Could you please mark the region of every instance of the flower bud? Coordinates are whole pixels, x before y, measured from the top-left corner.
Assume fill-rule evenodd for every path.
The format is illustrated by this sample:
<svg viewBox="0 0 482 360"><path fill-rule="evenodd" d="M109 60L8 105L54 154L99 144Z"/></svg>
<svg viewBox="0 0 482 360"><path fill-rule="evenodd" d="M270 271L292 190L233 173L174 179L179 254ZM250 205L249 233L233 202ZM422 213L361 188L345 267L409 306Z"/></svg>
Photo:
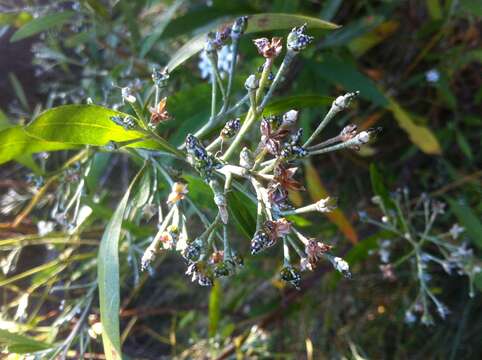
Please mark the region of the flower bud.
<svg viewBox="0 0 482 360"><path fill-rule="evenodd" d="M254 164L253 154L252 154L251 150L244 146L240 153L240 161L239 163L241 167L248 169L252 168Z"/></svg>
<svg viewBox="0 0 482 360"><path fill-rule="evenodd" d="M214 277L218 278L221 277L225 277L230 275L230 272L228 264L225 262L221 262L215 265L213 272L214 273Z"/></svg>
<svg viewBox="0 0 482 360"><path fill-rule="evenodd" d="M337 207L336 202L336 198L326 197L328 198L321 199L315 203L316 209L318 211L323 213L326 212L330 212L336 208Z"/></svg>
<svg viewBox="0 0 482 360"><path fill-rule="evenodd" d="M334 257L332 260L333 265L337 271L338 271L343 274L343 276L347 278L351 278L351 274L350 272L348 263L346 261L339 257Z"/></svg>
<svg viewBox="0 0 482 360"><path fill-rule="evenodd" d="M350 124L346 126L345 126L340 133L340 140L344 142L349 140L356 136L357 127L358 126L354 124Z"/></svg>
<svg viewBox="0 0 482 360"><path fill-rule="evenodd" d="M224 139L228 139L234 137L237 132L239 131L241 124L240 125L240 120L241 119L237 118L236 119L230 120L227 122L221 131L220 136Z"/></svg>
<svg viewBox="0 0 482 360"><path fill-rule="evenodd" d="M292 51L297 52L302 50L313 41L313 37L305 34L306 24L302 26L298 27L294 27L288 36L287 41L287 48Z"/></svg>
<svg viewBox="0 0 482 360"><path fill-rule="evenodd" d="M345 94L345 95L338 96L335 100L332 105L332 108L337 112L341 111L347 108L350 104L354 97L359 95L360 91L356 91L354 92Z"/></svg>
<svg viewBox="0 0 482 360"><path fill-rule="evenodd" d="M254 74L252 74L246 79L245 83L245 87L248 92L254 91L258 89L259 85L259 81Z"/></svg>
<svg viewBox="0 0 482 360"><path fill-rule="evenodd" d="M251 254L253 255L257 254L263 250L268 247L267 245L270 241L269 235L264 231L262 230L258 230L255 234L251 241L251 248L250 246Z"/></svg>
<svg viewBox="0 0 482 360"><path fill-rule="evenodd" d="M363 145L367 143L375 137L380 131L381 133L381 127L377 127L379 128L374 128L363 131L359 133L354 137L353 138L353 143L352 148L358 150L361 145Z"/></svg>
<svg viewBox="0 0 482 360"><path fill-rule="evenodd" d="M131 130L135 128L136 127L136 123L134 119L130 116L127 116L115 115L110 117L110 120L114 122L116 124L122 127L126 130Z"/></svg>
<svg viewBox="0 0 482 360"><path fill-rule="evenodd" d="M198 260L201 254L203 242L199 239L195 239L194 241L189 244L188 245L185 249L183 253L183 257L190 261L194 262Z"/></svg>
<svg viewBox="0 0 482 360"><path fill-rule="evenodd" d="M298 116L299 112L296 110L290 110L283 115L282 119L282 123L281 125L285 127L290 127L295 124L298 118Z"/></svg>
<svg viewBox="0 0 482 360"><path fill-rule="evenodd" d="M231 37L233 40L238 39L243 34L246 29L248 21L248 17L246 16L242 16L238 18L237 18L235 22L233 24L231 30Z"/></svg>
<svg viewBox="0 0 482 360"><path fill-rule="evenodd" d="M297 269L292 266L287 266L283 267L280 273L280 275L281 279L292 284L295 288L299 290L300 288L301 279L301 275L298 269Z"/></svg>
<svg viewBox="0 0 482 360"><path fill-rule="evenodd" d="M161 69L154 68L152 72L152 79L154 83L157 87L162 88L166 87L170 76L169 75L167 67L163 70L159 70Z"/></svg>
<svg viewBox="0 0 482 360"><path fill-rule="evenodd" d="M122 99L124 102L124 100L130 103L134 103L136 102L136 98L133 93L132 89L129 87L122 87L121 90Z"/></svg>

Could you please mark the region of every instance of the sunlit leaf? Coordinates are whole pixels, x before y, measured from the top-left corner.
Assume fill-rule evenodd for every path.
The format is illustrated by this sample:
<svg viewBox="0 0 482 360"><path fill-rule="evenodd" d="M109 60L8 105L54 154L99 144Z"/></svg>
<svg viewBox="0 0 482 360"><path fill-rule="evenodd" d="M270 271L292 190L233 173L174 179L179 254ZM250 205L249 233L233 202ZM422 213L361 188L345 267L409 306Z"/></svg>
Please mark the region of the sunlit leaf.
<svg viewBox="0 0 482 360"><path fill-rule="evenodd" d="M10 40L12 42L18 41L34 35L57 26L59 26L67 22L76 12L70 11L65 11L63 12L56 12L37 18L33 19L18 29L12 36Z"/></svg>
<svg viewBox="0 0 482 360"><path fill-rule="evenodd" d="M295 26L299 26L306 23L309 28L318 29L337 29L338 25L316 18L300 15L276 13L263 13L263 14L248 15L248 25L245 33L252 33L275 30L290 29ZM207 32L214 30L219 26L215 26L209 29L204 32L194 37L178 50L172 57L167 66L168 71L172 71L191 57L203 49ZM234 19L230 19L224 23L231 24Z"/></svg>
<svg viewBox="0 0 482 360"><path fill-rule="evenodd" d="M383 41L390 36L397 30L400 25L398 21L392 20L384 22L374 28L372 31L354 39L348 44L348 47L356 57L360 57L369 50Z"/></svg>
<svg viewBox="0 0 482 360"><path fill-rule="evenodd" d="M437 139L430 129L422 125L415 124L410 114L405 110L393 99L389 99L389 104L388 108L392 113L399 125L408 135L411 141L423 151L428 154L437 155L441 154L442 150Z"/></svg>
<svg viewBox="0 0 482 360"><path fill-rule="evenodd" d="M30 135L48 141L55 141L69 144L103 146L107 145L110 141L119 142L125 142L146 137L140 132L131 130L127 131L122 127L114 123L110 118L116 115L127 115L110 109L95 105L66 105L50 109L42 113L30 124L25 128ZM162 150L179 155L179 151L170 145L165 140L160 139L135 142L127 146L158 150Z"/></svg>
<svg viewBox="0 0 482 360"><path fill-rule="evenodd" d="M78 145L59 142L52 142L39 139L31 136L20 126L16 126L0 131L0 164L4 163L11 160L18 159L21 163L24 156L34 153L48 151L52 151L76 148Z"/></svg>
<svg viewBox="0 0 482 360"><path fill-rule="evenodd" d="M307 191L308 191L313 201L317 201L321 199L329 196L316 170L312 164L308 161L304 162L305 168L305 174ZM331 222L333 222L352 243L358 243L358 236L355 230L347 218L341 210L338 208L325 214Z"/></svg>

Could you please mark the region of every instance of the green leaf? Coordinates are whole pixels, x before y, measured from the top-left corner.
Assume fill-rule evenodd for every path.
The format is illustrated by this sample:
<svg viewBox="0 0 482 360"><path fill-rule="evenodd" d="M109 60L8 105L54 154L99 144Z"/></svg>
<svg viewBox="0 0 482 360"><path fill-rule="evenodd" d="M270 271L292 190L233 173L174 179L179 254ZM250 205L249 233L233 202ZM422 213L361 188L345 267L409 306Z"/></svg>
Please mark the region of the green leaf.
<svg viewBox="0 0 482 360"><path fill-rule="evenodd" d="M426 3L427 7L430 17L434 20L438 20L442 19L443 15L441 5L439 1L440 0L426 0Z"/></svg>
<svg viewBox="0 0 482 360"><path fill-rule="evenodd" d="M98 255L98 263L97 267L98 273L99 298L101 321L103 329L102 336L104 351L107 360L114 359L121 359L121 352L119 322L120 300L119 256L118 251L123 219L132 187L143 172L144 168L142 168L131 183L117 207L111 219L107 225L101 240Z"/></svg>
<svg viewBox="0 0 482 360"><path fill-rule="evenodd" d="M209 303L209 330L208 332L210 337L212 337L216 334L221 314L221 287L220 280L216 279L210 292Z"/></svg>
<svg viewBox="0 0 482 360"><path fill-rule="evenodd" d="M478 0L460 0L460 5L462 9L475 16L482 17L482 3Z"/></svg>
<svg viewBox="0 0 482 360"><path fill-rule="evenodd" d="M119 142L124 142L143 138L146 136L138 131L130 130L126 130L122 127L114 123L110 118L117 115L124 116L127 115L107 108L96 105L66 105L50 109L42 113L30 124L25 128L30 135L48 141L55 141L69 144L103 146L107 145L110 141ZM163 150L178 155L182 154L163 139L149 140L135 142L126 146L158 150Z"/></svg>
<svg viewBox="0 0 482 360"><path fill-rule="evenodd" d="M59 26L67 22L76 12L70 11L65 11L63 12L58 12L46 15L42 17L36 18L30 21L18 29L11 37L10 42L15 42L21 40L39 33L54 27Z"/></svg>
<svg viewBox="0 0 482 360"><path fill-rule="evenodd" d="M430 129L424 126L415 124L412 119L409 113L402 108L395 100L389 98L389 104L388 108L392 113L399 125L409 136L410 140L424 152L428 154L437 155L441 154L442 152L440 145L437 139Z"/></svg>
<svg viewBox="0 0 482 360"><path fill-rule="evenodd" d="M381 16L366 16L366 17L353 21L348 24L338 31L331 33L327 35L320 47L323 49L330 49L334 47L339 47L347 44L354 39L362 36L374 28L378 25L383 22L384 18Z"/></svg>
<svg viewBox="0 0 482 360"><path fill-rule="evenodd" d="M321 77L336 85L342 85L347 91L360 91L360 96L380 106L386 106L388 103L387 98L380 91L371 79L359 72L355 64L342 58L336 57L332 55L327 55L323 57L322 62L306 60L306 64Z"/></svg>
<svg viewBox="0 0 482 360"><path fill-rule="evenodd" d="M139 56L142 58L150 51L156 42L158 42L166 27L174 16L179 8L186 0L177 0L165 10L159 18L154 27L154 31L146 37L142 45Z"/></svg>
<svg viewBox="0 0 482 360"><path fill-rule="evenodd" d="M234 190L229 192L227 197L228 203L228 208L230 217L234 219L235 224L239 231L245 235L249 239L251 239L256 229L256 220L255 216L256 212L256 206L251 199L239 190Z"/></svg>
<svg viewBox="0 0 482 360"><path fill-rule="evenodd" d="M248 15L248 25L245 33L254 33L264 31L290 29L295 26L299 26L305 23L312 29L335 29L340 26L317 18L299 15L276 13L263 13L263 14ZM193 38L180 48L173 56L167 65L168 72L171 72L194 55L203 49L207 33L216 29L219 25L216 21L216 24ZM225 22L226 25L232 24L234 18Z"/></svg>
<svg viewBox="0 0 482 360"><path fill-rule="evenodd" d="M17 126L9 128L0 131L0 164L4 163L8 161L18 159L20 162L24 156L30 154L40 152L62 150L76 148L76 144L70 144L58 142L51 142L32 137L20 126Z"/></svg>
<svg viewBox="0 0 482 360"><path fill-rule="evenodd" d="M375 27L372 31L354 39L348 44L348 47L356 57L360 57L372 48L382 42L387 38L391 36L398 28L400 24L398 21L392 20L388 20Z"/></svg>
<svg viewBox="0 0 482 360"><path fill-rule="evenodd" d="M382 176L379 171L375 163L370 163L370 177L371 181L372 189L375 195L379 196L386 210L387 209L393 209L396 207L391 199L389 192L385 186Z"/></svg>
<svg viewBox="0 0 482 360"><path fill-rule="evenodd" d="M15 74L10 72L8 75L14 91L16 95L24 109L28 111L29 107L28 103L23 87L18 79Z"/></svg>
<svg viewBox="0 0 482 360"><path fill-rule="evenodd" d="M32 19L32 15L29 13L25 11L20 11L22 12L12 13L0 13L0 25L11 25L18 28L28 22Z"/></svg>
<svg viewBox="0 0 482 360"><path fill-rule="evenodd" d="M189 194L188 195L200 208L216 210L216 206L213 199L212 192L211 188L204 182L198 177L193 176L189 175L183 175L183 179L187 181Z"/></svg>
<svg viewBox="0 0 482 360"><path fill-rule="evenodd" d="M457 131L456 136L457 143L464 154L470 161L473 159L473 153L471 149L470 145L463 133L459 131Z"/></svg>
<svg viewBox="0 0 482 360"><path fill-rule="evenodd" d="M38 341L30 337L18 334L13 333L3 329L0 329L0 344L8 347L8 353L14 353L21 354L34 352L48 349L52 347L52 345L44 342Z"/></svg>
<svg viewBox="0 0 482 360"><path fill-rule="evenodd" d="M456 199L447 198L447 200L453 213L455 214L461 224L465 229L465 231L474 244L480 249L482 249L482 224L477 216L468 205L467 205L455 200Z"/></svg>
<svg viewBox="0 0 482 360"><path fill-rule="evenodd" d="M314 108L319 107L325 105L330 105L333 100L332 97L316 95L298 95L296 96L291 96L278 99L273 101L264 109L263 114L279 114L293 109Z"/></svg>

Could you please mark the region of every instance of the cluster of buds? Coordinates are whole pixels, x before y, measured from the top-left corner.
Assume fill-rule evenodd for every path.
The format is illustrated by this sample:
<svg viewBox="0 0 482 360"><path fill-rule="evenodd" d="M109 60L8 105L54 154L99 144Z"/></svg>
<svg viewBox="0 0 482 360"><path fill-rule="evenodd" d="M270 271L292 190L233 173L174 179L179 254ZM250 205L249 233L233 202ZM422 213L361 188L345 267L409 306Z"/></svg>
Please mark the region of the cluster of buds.
<svg viewBox="0 0 482 360"><path fill-rule="evenodd" d="M191 282L197 282L201 286L211 286L213 283L213 277L214 279L213 273L211 269L206 262L200 261L198 262L193 262L189 264L185 274L191 277Z"/></svg>
<svg viewBox="0 0 482 360"><path fill-rule="evenodd" d="M290 265L286 266L285 266L281 269L280 274L281 279L289 283L295 287L296 289L300 289L301 280L301 276L300 271L296 268Z"/></svg>
<svg viewBox="0 0 482 360"><path fill-rule="evenodd" d="M307 153L306 149L302 146L301 142L303 133L303 129L299 128L291 137L289 142L285 143L281 152L281 157L285 159L295 158L299 158L306 157Z"/></svg>
<svg viewBox="0 0 482 360"><path fill-rule="evenodd" d="M288 36L287 41L287 48L295 52L298 52L306 48L310 44L311 44L314 38L306 34L305 35L306 28L306 24L299 27L294 27Z"/></svg>
<svg viewBox="0 0 482 360"><path fill-rule="evenodd" d="M169 79L170 76L167 67L163 70L157 69L159 68L154 68L151 76L154 83L158 88L164 88L167 86Z"/></svg>
<svg viewBox="0 0 482 360"><path fill-rule="evenodd" d="M283 237L290 233L291 227L291 223L284 218L281 218L275 221L268 220L264 223L262 229L258 230L254 235L251 241L251 254L254 255L266 249L275 245L278 239Z"/></svg>
<svg viewBox="0 0 482 360"><path fill-rule="evenodd" d="M126 130L131 130L136 128L137 124L133 117L129 116L114 115L109 118L116 124L124 128Z"/></svg>
<svg viewBox="0 0 482 360"><path fill-rule="evenodd" d="M220 137L224 140L234 137L239 130L241 125L239 117L228 121L223 128L220 133Z"/></svg>
<svg viewBox="0 0 482 360"><path fill-rule="evenodd" d="M195 136L189 133L185 141L186 149L191 158L191 162L193 166L200 174L205 181L211 180L213 176L213 171L223 166L212 154L210 154Z"/></svg>

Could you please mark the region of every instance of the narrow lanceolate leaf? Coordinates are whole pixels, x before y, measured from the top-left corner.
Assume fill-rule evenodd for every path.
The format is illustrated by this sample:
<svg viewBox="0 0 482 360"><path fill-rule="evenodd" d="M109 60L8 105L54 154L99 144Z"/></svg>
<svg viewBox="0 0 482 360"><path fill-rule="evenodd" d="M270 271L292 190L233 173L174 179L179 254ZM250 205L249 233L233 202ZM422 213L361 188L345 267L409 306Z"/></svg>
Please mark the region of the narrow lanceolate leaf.
<svg viewBox="0 0 482 360"><path fill-rule="evenodd" d="M99 297L101 321L103 329L102 336L104 351L107 360L116 359L121 359L121 352L119 322L120 298L119 253L118 255L119 240L121 233L122 223L131 190L143 170L141 170L134 179L125 193L111 219L107 225L101 240L98 256L98 275Z"/></svg>
<svg viewBox="0 0 482 360"><path fill-rule="evenodd" d="M27 132L32 136L49 141L55 141L69 144L103 146L108 144L111 141L119 143L145 138L147 136L137 131L126 130L122 127L114 123L111 119L112 116L125 116L127 115L107 108L95 105L88 105L66 105L50 109L40 114L31 124L26 127ZM134 147L166 151L180 156L180 152L160 137L155 140L148 140L130 143L129 147Z"/></svg>
<svg viewBox="0 0 482 360"><path fill-rule="evenodd" d="M217 278L214 283L210 293L209 302L209 326L208 333L210 337L215 336L218 329L218 326L221 314L221 283Z"/></svg>
<svg viewBox="0 0 482 360"><path fill-rule="evenodd" d="M328 196L329 196L316 170L312 164L308 160L305 163L305 176L307 185L307 189L313 201L317 201ZM355 230L347 218L344 214L340 209L334 209L334 210L326 214L330 221L334 223L350 241L354 244L358 242L358 236Z"/></svg>
<svg viewBox="0 0 482 360"><path fill-rule="evenodd" d="M59 26L67 22L76 12L70 11L65 11L63 12L58 12L46 15L42 17L36 18L30 21L18 29L11 37L10 42L13 42L21 40L52 28L56 26Z"/></svg>
<svg viewBox="0 0 482 360"><path fill-rule="evenodd" d="M14 354L14 353L18 354L31 353L38 351L45 350L51 348L53 345L44 342L38 341L30 337L10 332L4 329L0 329L0 345L7 347L7 353Z"/></svg>
<svg viewBox="0 0 482 360"><path fill-rule="evenodd" d="M428 154L437 155L441 154L442 151L438 140L428 127L415 124L410 114L406 111L393 99L389 99L389 103L388 108L392 113L399 125L408 135L411 141L424 152Z"/></svg>
<svg viewBox="0 0 482 360"><path fill-rule="evenodd" d="M302 25L306 23L310 29L325 29L330 30L338 28L340 26L317 18L300 15L277 13L263 13L263 14L248 15L248 25L245 33L253 33L267 31L289 29L293 27ZM193 38L178 50L172 57L167 66L168 71L172 71L191 57L203 49L206 38L206 34L210 31L216 30L216 28L220 27L218 22L214 22L215 25ZM235 20L232 18L225 22L226 26L230 24Z"/></svg>
<svg viewBox="0 0 482 360"><path fill-rule="evenodd" d="M0 164L4 163L11 160L17 160L21 163L26 155L39 152L43 152L59 150L70 149L77 147L75 144L70 144L59 142L50 142L33 137L26 132L23 127L18 126L0 130Z"/></svg>

